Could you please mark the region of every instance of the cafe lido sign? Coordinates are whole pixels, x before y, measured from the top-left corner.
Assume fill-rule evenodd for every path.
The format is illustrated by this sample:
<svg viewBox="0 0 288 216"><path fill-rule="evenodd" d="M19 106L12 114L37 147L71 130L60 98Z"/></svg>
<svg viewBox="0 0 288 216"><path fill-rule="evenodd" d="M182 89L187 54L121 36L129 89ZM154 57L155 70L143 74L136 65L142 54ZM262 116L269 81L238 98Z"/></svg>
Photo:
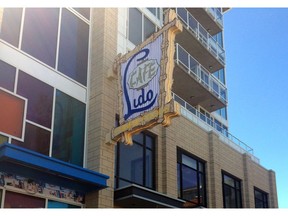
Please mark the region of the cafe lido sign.
<svg viewBox="0 0 288 216"><path fill-rule="evenodd" d="M119 96L119 107L120 125L112 129L110 134L107 135L106 140L107 143L121 141L127 144L132 144L132 136L142 131L153 127L158 124L165 126L169 126L172 118L179 115L179 105L172 100L171 89L173 80L174 58L175 47L174 42L176 33L182 31L182 26L176 17L175 12L171 10L166 15L167 22L162 29L155 33L140 45L130 52L123 56L118 56L115 61L115 72L118 76Z"/></svg>
<svg viewBox="0 0 288 216"><path fill-rule="evenodd" d="M123 104L124 120L126 121L134 118L143 113L153 109L158 106L158 102L160 87L160 72L161 50L162 36L159 36L155 41L149 44L142 49L134 55L125 63L121 65L121 72L123 96L122 95Z"/></svg>

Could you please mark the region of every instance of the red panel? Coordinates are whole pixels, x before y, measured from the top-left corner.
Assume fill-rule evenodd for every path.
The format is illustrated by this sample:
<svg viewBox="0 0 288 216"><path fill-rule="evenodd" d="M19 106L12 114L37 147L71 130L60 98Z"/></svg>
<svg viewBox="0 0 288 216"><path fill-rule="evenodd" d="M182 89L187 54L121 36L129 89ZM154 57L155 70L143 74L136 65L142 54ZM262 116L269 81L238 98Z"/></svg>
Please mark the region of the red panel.
<svg viewBox="0 0 288 216"><path fill-rule="evenodd" d="M21 138L22 134L24 117L25 104L25 100L24 100L4 91L0 89L0 131L8 134L13 136Z"/></svg>
<svg viewBox="0 0 288 216"><path fill-rule="evenodd" d="M45 208L45 200L40 198L35 197L17 193L6 191L5 197L4 208Z"/></svg>

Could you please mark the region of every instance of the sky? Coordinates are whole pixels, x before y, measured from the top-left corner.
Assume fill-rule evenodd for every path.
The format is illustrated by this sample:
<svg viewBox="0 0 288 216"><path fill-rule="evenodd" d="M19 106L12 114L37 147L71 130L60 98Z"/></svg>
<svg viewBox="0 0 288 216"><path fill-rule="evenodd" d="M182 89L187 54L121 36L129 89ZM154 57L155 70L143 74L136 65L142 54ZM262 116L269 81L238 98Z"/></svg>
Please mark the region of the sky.
<svg viewBox="0 0 288 216"><path fill-rule="evenodd" d="M229 129L232 134L254 149L254 155L260 159L260 164L267 169L271 169L275 171L278 197L278 202L279 208L288 208L288 112L288 8L242 8L236 7L228 11L224 16L224 44L226 52L226 79L228 91L228 111Z"/></svg>

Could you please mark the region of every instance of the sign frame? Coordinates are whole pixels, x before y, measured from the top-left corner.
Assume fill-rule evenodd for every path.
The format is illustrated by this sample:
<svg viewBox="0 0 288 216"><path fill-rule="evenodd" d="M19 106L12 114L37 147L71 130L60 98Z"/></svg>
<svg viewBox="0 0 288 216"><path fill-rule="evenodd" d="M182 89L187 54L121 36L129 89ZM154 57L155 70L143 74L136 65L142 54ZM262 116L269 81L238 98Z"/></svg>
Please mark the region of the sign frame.
<svg viewBox="0 0 288 216"><path fill-rule="evenodd" d="M174 10L169 9L165 12L164 25L158 32L156 32L130 52L124 55L119 54L116 58L114 64L113 72L117 74L118 78L119 113L120 119L119 118L120 126L112 128L111 133L106 134L106 144L112 143L115 144L116 142L121 141L129 145L133 144L132 136L144 130L149 129L159 124L165 127L169 126L171 123L171 118L173 118L180 115L180 108L179 104L174 102L171 91L173 80L175 41L176 34L182 32L182 25ZM156 41L160 37L162 37L161 50L160 68L159 87L159 93L157 102L158 106L141 113L137 116L127 119L123 110L124 108L123 97L125 97L124 93L123 80L121 76L121 65L124 64L141 51L150 44Z"/></svg>

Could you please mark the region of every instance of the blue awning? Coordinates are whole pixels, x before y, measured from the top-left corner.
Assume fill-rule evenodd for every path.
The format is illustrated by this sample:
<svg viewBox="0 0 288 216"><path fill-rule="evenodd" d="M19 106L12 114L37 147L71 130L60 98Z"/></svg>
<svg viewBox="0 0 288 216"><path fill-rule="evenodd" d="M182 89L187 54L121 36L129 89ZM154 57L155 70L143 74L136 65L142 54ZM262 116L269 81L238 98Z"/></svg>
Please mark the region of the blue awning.
<svg viewBox="0 0 288 216"><path fill-rule="evenodd" d="M53 158L47 156L9 143L5 143L0 145L0 171L8 173L12 173L21 176L41 181L52 184L61 186L75 190L85 192L89 192L102 189L108 187L106 182L109 176L90 170Z"/></svg>

